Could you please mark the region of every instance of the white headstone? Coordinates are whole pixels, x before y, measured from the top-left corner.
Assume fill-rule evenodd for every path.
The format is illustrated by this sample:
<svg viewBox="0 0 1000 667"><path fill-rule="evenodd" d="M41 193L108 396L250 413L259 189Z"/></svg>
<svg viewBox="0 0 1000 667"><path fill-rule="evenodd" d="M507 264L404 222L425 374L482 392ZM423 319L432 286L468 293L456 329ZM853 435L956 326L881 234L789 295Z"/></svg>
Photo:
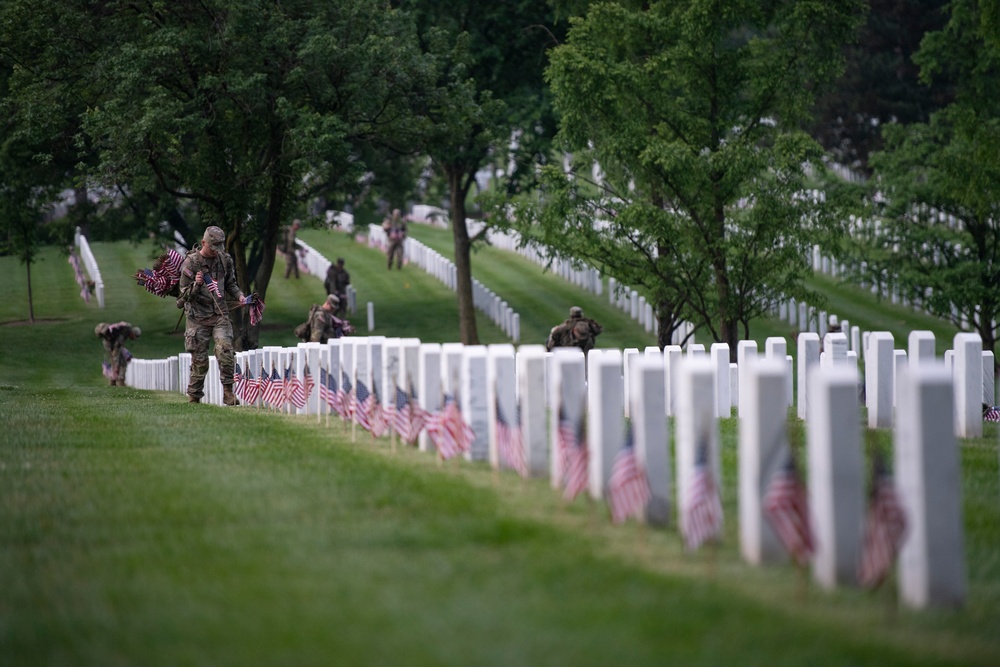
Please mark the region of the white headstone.
<svg viewBox="0 0 1000 667"><path fill-rule="evenodd" d="M714 416L718 418L727 418L731 417L732 405L730 391L730 373L729 369L730 357L730 349L727 343L713 343L711 347L711 357L715 370L715 411Z"/></svg>
<svg viewBox="0 0 1000 667"><path fill-rule="evenodd" d="M557 348L552 357L551 374L549 388L551 393L552 417L550 421L550 483L553 488L562 488L564 473L559 453L559 441L558 432L560 419L565 419L576 425L585 412L587 398L585 372L585 358L580 348Z"/></svg>
<svg viewBox="0 0 1000 667"><path fill-rule="evenodd" d="M888 332L872 332L868 339L865 369L866 391L866 403L868 410L868 428L890 428L893 424L893 390L894 342L892 334Z"/></svg>
<svg viewBox="0 0 1000 667"><path fill-rule="evenodd" d="M857 396L857 376L854 370L843 365L818 370L811 379L808 427L808 490L810 511L814 521L815 551L812 564L814 579L823 587L831 589L840 584L854 585L857 579L857 560L861 544L859 527L864 513L864 465L859 424L860 417Z"/></svg>
<svg viewBox="0 0 1000 667"><path fill-rule="evenodd" d="M677 391L680 365L683 358L683 349L678 345L669 345L664 348L663 353L665 376L665 385L667 416L674 416L676 413L677 397Z"/></svg>
<svg viewBox="0 0 1000 667"><path fill-rule="evenodd" d="M991 351L986 350L982 351L983 365L983 403L992 407L995 403L995 385L996 381L995 368L995 354Z"/></svg>
<svg viewBox="0 0 1000 667"><path fill-rule="evenodd" d="M441 382L441 345L436 343L423 343L419 345L418 356L418 372L416 380L417 401L422 408L430 414L437 412L441 406L442 391ZM419 436L418 445L419 451L435 452L434 445L424 429Z"/></svg>
<svg viewBox="0 0 1000 667"><path fill-rule="evenodd" d="M935 337L932 331L924 331L914 330L909 333L908 340L908 356L910 363L914 365L934 361L935 357Z"/></svg>
<svg viewBox="0 0 1000 667"><path fill-rule="evenodd" d="M521 409L521 422L522 436L529 473L532 477L542 477L549 473L549 441L546 427L548 415L546 389L546 351L543 345L523 345L518 348L516 357L518 398Z"/></svg>
<svg viewBox="0 0 1000 667"><path fill-rule="evenodd" d="M632 402L631 419L637 459L645 470L652 498L646 507L645 520L653 525L666 525L670 522L671 502L671 485L670 434L665 415L665 375L662 357L645 357L636 364L630 377Z"/></svg>
<svg viewBox="0 0 1000 667"><path fill-rule="evenodd" d="M588 447L590 459L589 491L592 498L597 499L604 497L615 456L624 443L624 422L622 356L615 350L611 351L605 350L603 354L593 358L588 379Z"/></svg>
<svg viewBox="0 0 1000 667"><path fill-rule="evenodd" d="M758 355L758 350L756 341L750 340L743 340L738 342L737 355L737 361L739 369L739 384L737 391L740 398L740 402L733 402L739 407L738 414L742 419L746 414L746 408L743 403L748 397L749 386L745 383L749 382L750 375L748 371L750 366L757 361Z"/></svg>
<svg viewBox="0 0 1000 667"><path fill-rule="evenodd" d="M981 437L983 430L982 403L983 371L982 360L982 342L979 334L960 332L954 337L954 365L953 370L955 390L955 420L956 436L964 438Z"/></svg>
<svg viewBox="0 0 1000 667"><path fill-rule="evenodd" d="M748 370L746 415L740 419L738 454L739 476L739 524L741 552L745 560L753 564L784 562L786 553L770 524L764 517L762 500L772 476L783 465L788 455L788 446L786 433L787 407L785 396L786 367L783 359L761 359Z"/></svg>
<svg viewBox="0 0 1000 667"><path fill-rule="evenodd" d="M702 358L686 358L681 365L676 424L677 490L677 506L679 510L681 532L685 531L686 521L685 517L690 483L695 471L698 446L704 442L707 446L707 464L712 472L717 488L722 488L721 467L719 453L718 421L713 417L714 407L713 391L715 368L710 359Z"/></svg>
<svg viewBox="0 0 1000 667"><path fill-rule="evenodd" d="M797 412L800 419L806 420L808 404L808 390L811 385L809 379L811 375L819 366L819 354L820 348L818 335L811 332L804 332L799 334L797 341L798 348L797 363L798 368L797 377Z"/></svg>
<svg viewBox="0 0 1000 667"><path fill-rule="evenodd" d="M908 531L899 555L899 597L910 607L957 606L963 604L966 596L966 577L959 451L950 419L953 400L952 373L939 364L923 363L909 368L901 390L899 426L894 433L895 475L901 503L907 513Z"/></svg>
<svg viewBox="0 0 1000 667"><path fill-rule="evenodd" d="M516 420L518 413L517 406L515 368L515 352L512 344L496 344L487 346L488 355L487 360L488 422L488 459L492 467L499 469L501 464L495 426L497 422L496 408L497 402L509 422Z"/></svg>
<svg viewBox="0 0 1000 667"><path fill-rule="evenodd" d="M465 456L468 461L485 461L489 460L490 440L489 401L487 363L487 350L485 346L464 346L464 353L460 371L458 400L463 418L472 428L474 436L470 449Z"/></svg>

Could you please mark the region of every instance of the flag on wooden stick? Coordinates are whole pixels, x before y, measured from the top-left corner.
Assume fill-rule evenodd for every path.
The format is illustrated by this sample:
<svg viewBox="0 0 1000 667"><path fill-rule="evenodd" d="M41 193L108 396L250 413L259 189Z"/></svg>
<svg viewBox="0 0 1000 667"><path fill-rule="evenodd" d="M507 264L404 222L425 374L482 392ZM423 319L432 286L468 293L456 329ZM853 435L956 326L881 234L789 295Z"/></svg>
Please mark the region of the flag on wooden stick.
<svg viewBox="0 0 1000 667"><path fill-rule="evenodd" d="M499 461L502 466L513 469L523 477L528 477L528 467L526 461L522 433L520 425L520 407L516 405L515 421L508 421L500 405L499 394L496 394L496 436Z"/></svg>
<svg viewBox="0 0 1000 667"><path fill-rule="evenodd" d="M689 550L696 550L706 541L719 538L722 529L723 511L719 494L709 457L709 441L704 435L696 447L695 465L688 484L685 497L683 529L685 544Z"/></svg>
<svg viewBox="0 0 1000 667"><path fill-rule="evenodd" d="M906 534L907 526L906 514L881 455L877 453L873 465L870 500L858 574L859 585L868 588L876 588L885 580L893 565Z"/></svg>
<svg viewBox="0 0 1000 667"><path fill-rule="evenodd" d="M763 500L763 506L765 515L788 552L803 567L811 558L815 549L808 508L806 491L800 477L796 460L794 454L790 453L787 462L773 475Z"/></svg>
<svg viewBox="0 0 1000 667"><path fill-rule="evenodd" d="M624 445L617 453L613 463L609 480L608 498L613 523L621 523L631 516L641 519L644 511L651 498L651 494L645 470L641 467L636 454L632 430L630 426L627 430Z"/></svg>

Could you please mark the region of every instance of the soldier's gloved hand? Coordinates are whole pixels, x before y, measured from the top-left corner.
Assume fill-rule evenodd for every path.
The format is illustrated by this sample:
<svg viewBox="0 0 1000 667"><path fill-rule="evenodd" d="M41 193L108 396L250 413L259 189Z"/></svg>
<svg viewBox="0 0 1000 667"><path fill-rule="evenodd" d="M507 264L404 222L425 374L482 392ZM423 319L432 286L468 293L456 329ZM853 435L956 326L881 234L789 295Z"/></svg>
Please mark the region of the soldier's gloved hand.
<svg viewBox="0 0 1000 667"><path fill-rule="evenodd" d="M248 295L241 297L241 304L244 305L251 305L253 302L253 295L251 294L252 295Z"/></svg>
<svg viewBox="0 0 1000 667"><path fill-rule="evenodd" d="M203 275L201 271L198 271L195 276L195 283L198 285L203 285L204 283Z"/></svg>

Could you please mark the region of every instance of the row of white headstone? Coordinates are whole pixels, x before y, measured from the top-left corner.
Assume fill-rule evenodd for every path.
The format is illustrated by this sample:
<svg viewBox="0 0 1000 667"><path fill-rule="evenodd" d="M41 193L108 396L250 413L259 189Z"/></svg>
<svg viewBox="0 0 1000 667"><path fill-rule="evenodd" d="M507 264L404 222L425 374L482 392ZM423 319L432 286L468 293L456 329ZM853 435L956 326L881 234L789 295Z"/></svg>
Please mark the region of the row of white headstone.
<svg viewBox="0 0 1000 667"><path fill-rule="evenodd" d="M291 370L301 379L307 370L317 383L302 409L285 404L283 412L318 416L331 412L318 395L321 370L372 386L386 406L398 387L415 392L419 404L430 413L440 409L444 393L453 394L476 436L466 458L501 467L496 436L497 404L506 416L518 414L530 476L547 477L554 488L564 480L557 448L559 416L575 422L586 415L590 461L588 493L595 499L605 498L613 459L625 441L626 415L630 420L638 459L646 472L652 494L643 519L654 526L684 521L687 486L694 472L696 448L708 438L708 464L721 484L738 484L740 550L747 561L758 565L787 559L763 513L762 499L770 479L787 458L790 446L785 431L791 394L792 363L781 339L768 339L765 354L758 358L755 341L740 342L738 365L730 365L727 345L675 347L634 350L594 349L586 358L573 347L548 353L539 345L468 346L373 336L335 339L326 344L302 343L293 348L269 347L236 355L244 374ZM915 607L960 604L966 595L960 469L955 424L965 437L981 434L981 415L973 387L981 387L982 366L973 334L957 335L951 369L933 356L933 338L916 331L911 337L911 363L900 371L899 392L885 392L897 379L883 362L885 334L874 334L867 383L870 425L875 426L890 404L884 397L898 394L894 446L896 481L909 521L909 532L899 558L899 591L903 602ZM864 516L867 478L861 431L857 367L848 361L844 334L827 334L827 351L820 355L816 334L799 337L798 382L799 414L807 423L808 492L817 547L812 566L814 579L825 588L855 584ZM185 391L190 360L187 354L165 360L134 360L128 369L127 383L138 388ZM717 417L730 417L736 403L740 420L738 481L722 477ZM212 357L205 402L222 404L217 365ZM423 433L419 449L432 452L433 444ZM671 453L670 416L674 418L676 445ZM978 432L968 421L974 403Z"/></svg>
<svg viewBox="0 0 1000 667"><path fill-rule="evenodd" d="M74 244L78 249L80 257L89 276L94 285L94 292L97 298L99 308L105 308L104 285L98 263L90 247L87 238L77 226L74 236Z"/></svg>

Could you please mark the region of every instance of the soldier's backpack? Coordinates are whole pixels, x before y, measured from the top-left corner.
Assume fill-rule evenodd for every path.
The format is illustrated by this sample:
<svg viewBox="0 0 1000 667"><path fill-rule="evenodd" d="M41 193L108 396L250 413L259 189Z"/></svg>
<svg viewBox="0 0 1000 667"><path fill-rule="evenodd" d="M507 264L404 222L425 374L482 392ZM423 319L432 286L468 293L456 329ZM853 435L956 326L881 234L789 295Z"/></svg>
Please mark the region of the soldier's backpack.
<svg viewBox="0 0 1000 667"><path fill-rule="evenodd" d="M316 310L321 307L317 305L313 305L310 309L308 317L306 321L295 327L293 331L294 335L302 341L305 342L309 342L311 335L311 323Z"/></svg>

